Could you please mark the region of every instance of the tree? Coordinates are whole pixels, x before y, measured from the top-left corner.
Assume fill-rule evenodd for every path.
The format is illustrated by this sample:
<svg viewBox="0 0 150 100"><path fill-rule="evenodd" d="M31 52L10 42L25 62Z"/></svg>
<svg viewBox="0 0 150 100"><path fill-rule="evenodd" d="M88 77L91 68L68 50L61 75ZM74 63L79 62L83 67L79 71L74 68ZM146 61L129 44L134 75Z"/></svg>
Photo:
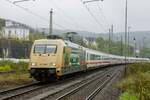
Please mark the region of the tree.
<svg viewBox="0 0 150 100"><path fill-rule="evenodd" d="M0 37L2 37L2 33L3 35L2 30L2 29L5 25L5 20L1 19L0 20Z"/></svg>
<svg viewBox="0 0 150 100"><path fill-rule="evenodd" d="M150 48L144 48L140 51L140 55L143 57L147 57L150 58Z"/></svg>
<svg viewBox="0 0 150 100"><path fill-rule="evenodd" d="M32 41L39 39L43 39L47 37L42 33L37 32L35 33L30 33L29 36L29 40Z"/></svg>
<svg viewBox="0 0 150 100"><path fill-rule="evenodd" d="M121 41L116 42L112 41L110 41L111 44L109 48L109 40L105 40L101 37L98 37L96 41L97 45L97 50L107 53L110 53L116 55L126 55L124 54L128 55L128 52L123 52L123 48L125 45L126 44L122 44ZM131 57L134 53L133 50L133 46L129 46L131 45L127 46L128 48L126 49L129 49L130 52L129 53ZM125 50L127 51L129 50Z"/></svg>

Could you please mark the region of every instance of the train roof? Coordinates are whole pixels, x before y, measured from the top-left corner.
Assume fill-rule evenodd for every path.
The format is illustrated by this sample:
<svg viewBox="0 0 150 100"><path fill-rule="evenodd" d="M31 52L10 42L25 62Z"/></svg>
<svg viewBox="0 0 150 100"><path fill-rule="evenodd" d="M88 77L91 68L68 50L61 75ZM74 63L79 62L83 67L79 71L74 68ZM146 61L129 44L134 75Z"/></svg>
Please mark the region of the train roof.
<svg viewBox="0 0 150 100"><path fill-rule="evenodd" d="M43 43L43 41L62 41L63 42L64 41L65 45L66 46L67 46L78 49L82 49L91 54L99 55L108 57L113 58L125 59L125 57L123 56L116 55L104 53L105 52L98 51L84 47L72 42L68 41L60 39L38 39L40 40L35 40L35 43ZM136 60L145 60L149 61L150 59L146 58L141 58L131 57L127 57L127 59Z"/></svg>

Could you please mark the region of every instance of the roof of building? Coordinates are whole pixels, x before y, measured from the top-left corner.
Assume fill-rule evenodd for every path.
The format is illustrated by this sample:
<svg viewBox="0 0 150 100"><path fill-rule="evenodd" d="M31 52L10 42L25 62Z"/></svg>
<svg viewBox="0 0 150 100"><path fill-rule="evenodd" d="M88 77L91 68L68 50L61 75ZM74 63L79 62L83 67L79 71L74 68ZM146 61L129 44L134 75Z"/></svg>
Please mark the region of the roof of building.
<svg viewBox="0 0 150 100"><path fill-rule="evenodd" d="M15 21L9 19L5 19L1 18L0 19L5 21L5 23L8 22L10 22L14 24L15 25L4 27L7 28L20 28L27 29L31 29L31 27L25 24Z"/></svg>
<svg viewBox="0 0 150 100"><path fill-rule="evenodd" d="M23 29L30 29L28 27L22 26L8 26L3 28L9 28L10 30L10 28Z"/></svg>

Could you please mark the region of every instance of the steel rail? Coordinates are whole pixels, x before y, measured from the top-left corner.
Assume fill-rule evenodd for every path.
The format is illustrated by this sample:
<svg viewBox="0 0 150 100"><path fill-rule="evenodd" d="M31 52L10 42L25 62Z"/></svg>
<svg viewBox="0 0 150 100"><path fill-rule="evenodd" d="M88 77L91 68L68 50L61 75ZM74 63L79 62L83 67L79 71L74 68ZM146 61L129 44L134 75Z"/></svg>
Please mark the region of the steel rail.
<svg viewBox="0 0 150 100"><path fill-rule="evenodd" d="M106 88L105 87L112 79L118 75L117 70L112 76L107 79L96 89L94 89L96 90L92 92L85 100L93 100L94 97L102 90L104 89L102 88Z"/></svg>
<svg viewBox="0 0 150 100"><path fill-rule="evenodd" d="M0 91L0 95L1 95L11 92L21 89L22 89L36 85L40 84L38 83L40 82L33 82L33 83L26 85L21 86L9 89L2 91Z"/></svg>
<svg viewBox="0 0 150 100"><path fill-rule="evenodd" d="M101 73L101 75L83 84L68 92L61 96L56 99L56 100L60 100L75 93L79 91L79 90L83 88L87 85L100 78L103 78L104 76L107 77L104 75L108 75L109 72L113 70L109 70L103 73Z"/></svg>
<svg viewBox="0 0 150 100"><path fill-rule="evenodd" d="M47 98L52 95L54 95L62 91L62 90L70 88L70 87L82 84L88 80L92 78L97 76L98 75L104 73L100 71L101 72L97 71L99 72L93 74L93 71L91 75L92 76L88 76L88 74L86 74L87 77L83 79L81 79L81 80L77 82L62 89L58 89L56 88L53 92L51 91L46 92L42 94L41 94L29 99L30 100L43 100ZM59 86L59 88L63 87L64 86ZM108 71L106 69L102 71ZM95 71L94 70L94 72L95 72ZM56 90L56 91L55 92L55 90Z"/></svg>
<svg viewBox="0 0 150 100"><path fill-rule="evenodd" d="M0 99L4 100L8 100L18 96L20 96L27 93L38 90L38 89L45 88L41 86L39 87L38 87L28 90L15 94L7 96L0 98Z"/></svg>

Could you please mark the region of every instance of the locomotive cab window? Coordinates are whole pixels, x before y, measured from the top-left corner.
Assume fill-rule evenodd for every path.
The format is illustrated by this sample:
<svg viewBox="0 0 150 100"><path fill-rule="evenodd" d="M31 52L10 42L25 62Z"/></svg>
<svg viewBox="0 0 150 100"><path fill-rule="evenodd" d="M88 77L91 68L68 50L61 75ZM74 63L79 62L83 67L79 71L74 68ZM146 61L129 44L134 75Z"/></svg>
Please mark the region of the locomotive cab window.
<svg viewBox="0 0 150 100"><path fill-rule="evenodd" d="M38 53L43 54L45 53L45 45L35 45L34 48L34 53Z"/></svg>
<svg viewBox="0 0 150 100"><path fill-rule="evenodd" d="M43 54L47 53L50 54L52 53L55 54L57 50L57 46L55 45L48 45L38 44L40 45L35 45L34 48L34 53L38 53Z"/></svg>
<svg viewBox="0 0 150 100"><path fill-rule="evenodd" d="M57 48L57 47L53 45L47 45L46 48L46 53L54 53L55 55Z"/></svg>

